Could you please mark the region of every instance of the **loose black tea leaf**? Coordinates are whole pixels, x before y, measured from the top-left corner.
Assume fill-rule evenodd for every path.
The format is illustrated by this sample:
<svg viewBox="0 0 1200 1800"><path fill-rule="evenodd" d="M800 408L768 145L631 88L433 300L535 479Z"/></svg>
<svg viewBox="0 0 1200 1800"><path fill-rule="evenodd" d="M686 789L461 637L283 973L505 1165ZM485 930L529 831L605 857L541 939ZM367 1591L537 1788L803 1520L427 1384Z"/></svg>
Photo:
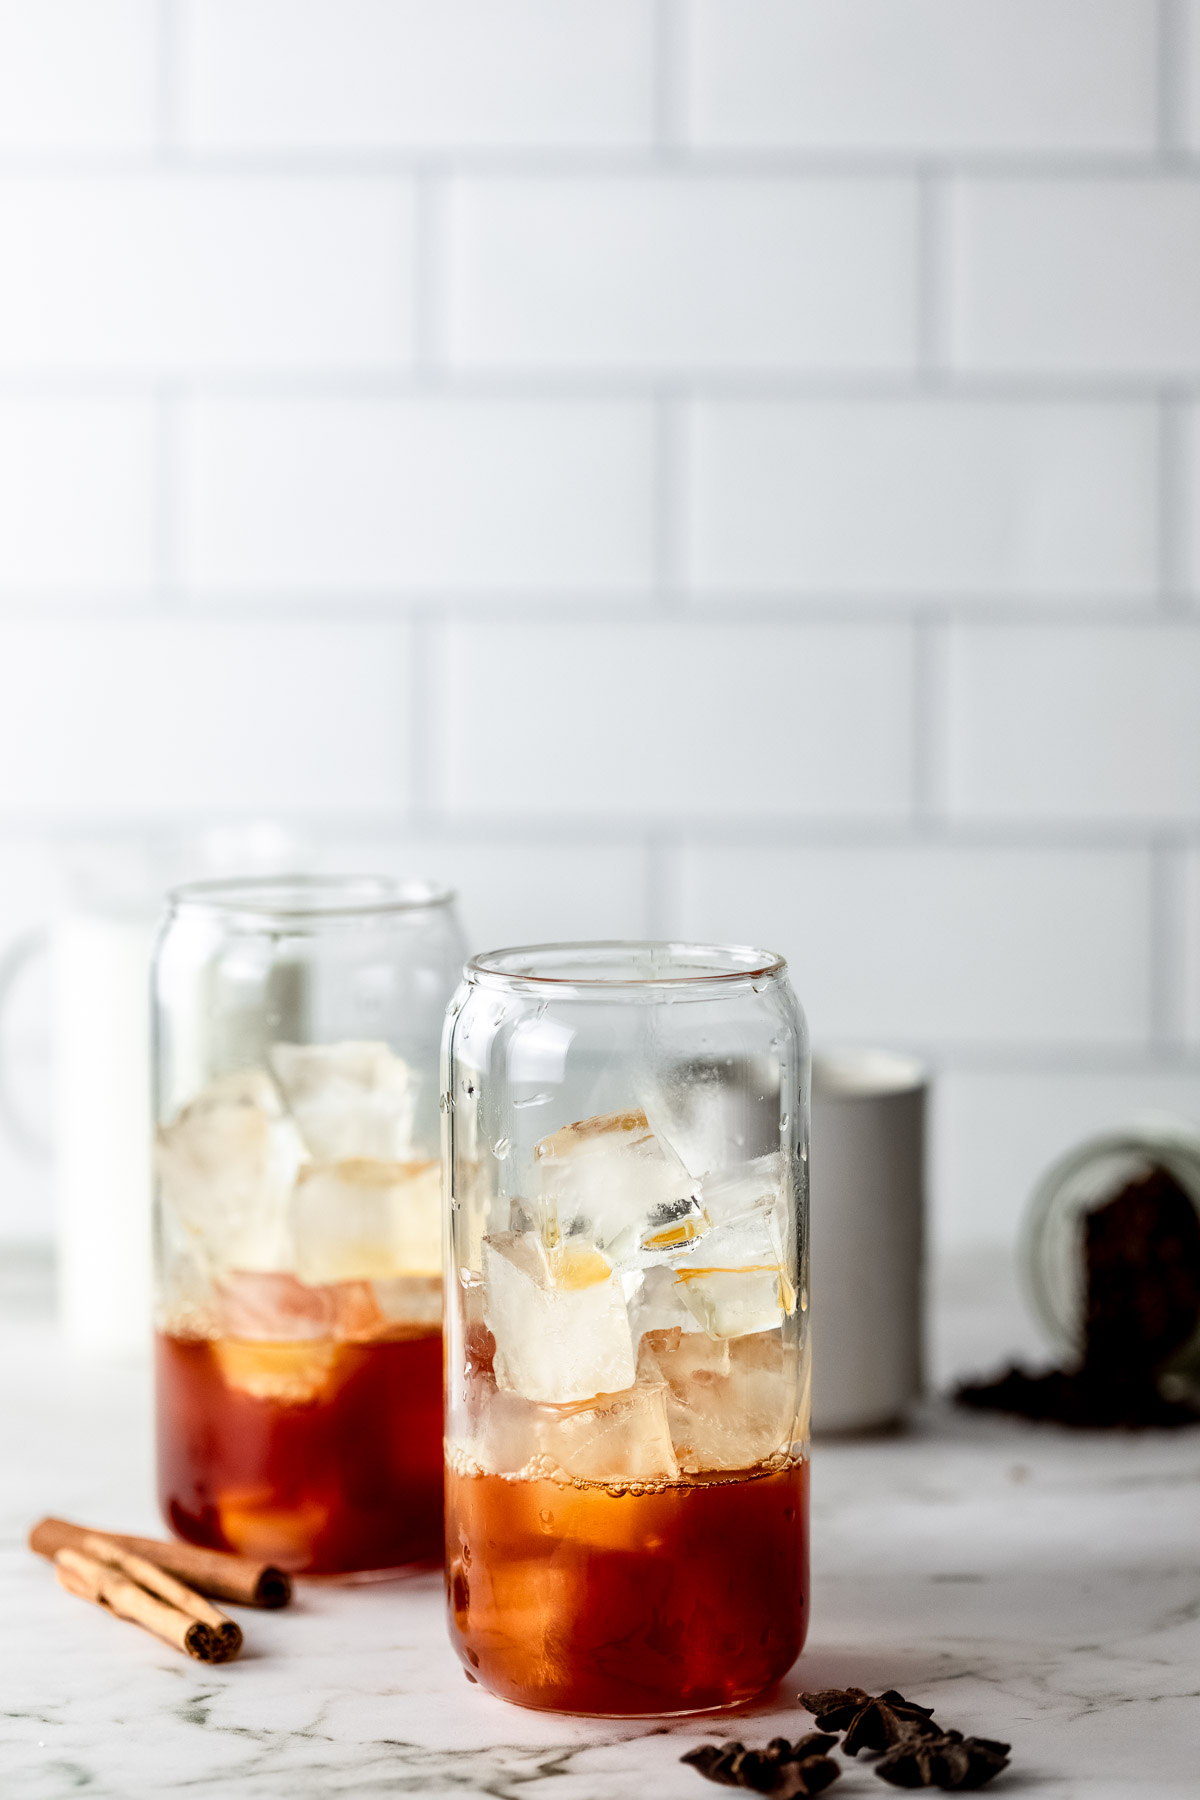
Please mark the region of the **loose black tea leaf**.
<svg viewBox="0 0 1200 1800"><path fill-rule="evenodd" d="M1154 1167L1083 1217L1084 1339L1082 1364L1076 1369L1031 1373L1014 1364L992 1380L960 1384L953 1395L959 1404L1082 1428L1178 1427L1200 1422L1200 1405L1162 1392L1162 1369L1200 1327L1200 1217L1189 1195L1165 1168Z"/></svg>
<svg viewBox="0 0 1200 1800"><path fill-rule="evenodd" d="M839 1766L823 1753L837 1742L833 1735L812 1732L794 1743L783 1737L773 1738L764 1750L749 1748L737 1740L720 1745L701 1746L680 1757L711 1781L776 1796L778 1800L817 1795L840 1775Z"/></svg>
<svg viewBox="0 0 1200 1800"><path fill-rule="evenodd" d="M952 1730L931 1736L914 1731L907 1734L885 1754L875 1766L875 1773L892 1785L905 1788L934 1787L945 1789L971 1789L983 1786L1008 1765L1010 1745L986 1738L966 1737Z"/></svg>
<svg viewBox="0 0 1200 1800"><path fill-rule="evenodd" d="M879 1696L872 1696L859 1687L845 1690L822 1690L798 1695L800 1704L816 1716L819 1728L845 1733L841 1748L852 1757L863 1749L881 1751L898 1742L909 1731L932 1732L938 1729L930 1723L933 1708L924 1708L909 1702L895 1690L889 1689Z"/></svg>

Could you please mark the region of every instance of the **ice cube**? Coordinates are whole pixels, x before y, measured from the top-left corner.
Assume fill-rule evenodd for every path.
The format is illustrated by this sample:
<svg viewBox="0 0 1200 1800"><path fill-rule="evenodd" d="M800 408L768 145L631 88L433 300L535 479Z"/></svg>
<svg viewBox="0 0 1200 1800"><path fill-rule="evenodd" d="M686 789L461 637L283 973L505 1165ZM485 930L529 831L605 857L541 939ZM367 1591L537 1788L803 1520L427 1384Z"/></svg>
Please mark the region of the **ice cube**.
<svg viewBox="0 0 1200 1800"><path fill-rule="evenodd" d="M227 1271L214 1285L213 1307L217 1337L235 1340L284 1344L369 1337L377 1334L385 1319L370 1284L362 1281L348 1281L330 1285L308 1285L289 1272Z"/></svg>
<svg viewBox="0 0 1200 1800"><path fill-rule="evenodd" d="M308 1154L294 1122L286 1115L273 1081L262 1070L249 1070L218 1079L196 1096L157 1136L156 1163L162 1205L171 1230L194 1243L210 1265L267 1271L287 1268L292 1260L287 1206L294 1182Z"/></svg>
<svg viewBox="0 0 1200 1800"><path fill-rule="evenodd" d="M408 1065L383 1042L347 1041L329 1045L276 1044L270 1051L270 1061L304 1140L313 1156L328 1163L357 1157L400 1162L412 1158L412 1128L417 1095L416 1083Z"/></svg>
<svg viewBox="0 0 1200 1800"><path fill-rule="evenodd" d="M690 1261L677 1263L675 1280L687 1308L711 1337L734 1338L778 1327L783 1314L794 1310L795 1294L788 1277L776 1219L772 1214L754 1212L714 1225L700 1243Z"/></svg>
<svg viewBox="0 0 1200 1800"><path fill-rule="evenodd" d="M777 1329L724 1341L669 1331L649 1334L642 1342L639 1360L639 1384L657 1378L666 1383L666 1412L679 1468L686 1473L754 1468L790 1448L797 1421L797 1350Z"/></svg>
<svg viewBox="0 0 1200 1800"><path fill-rule="evenodd" d="M215 1502L219 1529L225 1544L237 1553L298 1571L310 1565L313 1543L321 1537L335 1508L329 1499L309 1493L288 1493L285 1504L280 1506L278 1490L269 1483L259 1487L221 1492Z"/></svg>
<svg viewBox="0 0 1200 1800"><path fill-rule="evenodd" d="M375 1300L385 1320L391 1326L409 1326L423 1333L431 1328L440 1328L442 1321L442 1284L440 1276L399 1276L373 1280L371 1285ZM389 1335L404 1335L393 1332Z"/></svg>
<svg viewBox="0 0 1200 1800"><path fill-rule="evenodd" d="M625 1394L598 1397L584 1406L538 1404L499 1388L489 1376L475 1377L466 1391L467 1442L462 1446L467 1463L490 1472L546 1478L628 1482L672 1478L678 1471L666 1413L667 1389L661 1380L629 1389Z"/></svg>
<svg viewBox="0 0 1200 1800"><path fill-rule="evenodd" d="M640 1260L640 1253L666 1253L702 1234L708 1222L698 1199L698 1185L679 1160L653 1136L643 1111L634 1109L580 1120L543 1139L534 1149L538 1187L533 1206L547 1244L577 1237L604 1251L611 1261L625 1267Z"/></svg>
<svg viewBox="0 0 1200 1800"><path fill-rule="evenodd" d="M484 1318L496 1341L494 1364L498 1386L533 1400L559 1404L580 1401L631 1387L635 1376L634 1345L622 1287L607 1258L598 1251L565 1244L549 1251L535 1233L502 1233L483 1239Z"/></svg>
<svg viewBox="0 0 1200 1800"><path fill-rule="evenodd" d="M361 1158L331 1163L312 1163L301 1171L291 1206L296 1269L302 1280L316 1283L438 1274L441 1258L441 1207L440 1164L436 1161L394 1163Z"/></svg>
<svg viewBox="0 0 1200 1800"><path fill-rule="evenodd" d="M228 1338L213 1342L213 1353L225 1385L247 1397L286 1406L300 1406L331 1398L340 1386L346 1370L341 1345L331 1340L304 1342L252 1342Z"/></svg>
<svg viewBox="0 0 1200 1800"><path fill-rule="evenodd" d="M666 1384L638 1385L623 1394L608 1396L592 1406L576 1408L544 1423L541 1450L559 1470L574 1478L603 1482L624 1482L674 1478L679 1473L667 1413Z"/></svg>
<svg viewBox="0 0 1200 1800"><path fill-rule="evenodd" d="M673 1152L693 1176L699 1178L718 1168L727 1156L731 1133L728 1089L720 1082L716 1069L683 1067L642 1084L643 1107L650 1127L657 1139Z"/></svg>
<svg viewBox="0 0 1200 1800"><path fill-rule="evenodd" d="M702 1188L703 1204L714 1224L745 1217L754 1213L774 1213L781 1224L786 1215L788 1194L783 1156L776 1151L735 1167L725 1169L705 1180Z"/></svg>
<svg viewBox="0 0 1200 1800"><path fill-rule="evenodd" d="M630 1311L636 1341L648 1332L676 1328L686 1332L703 1333L704 1327L685 1303L683 1286L678 1279L678 1268L667 1265L658 1265L645 1270L629 1299Z"/></svg>
<svg viewBox="0 0 1200 1800"><path fill-rule="evenodd" d="M460 1431L451 1447L452 1451L468 1467L501 1474L536 1474L538 1408L518 1396L499 1389L491 1373L476 1373L467 1379L462 1399L466 1403L456 1411Z"/></svg>

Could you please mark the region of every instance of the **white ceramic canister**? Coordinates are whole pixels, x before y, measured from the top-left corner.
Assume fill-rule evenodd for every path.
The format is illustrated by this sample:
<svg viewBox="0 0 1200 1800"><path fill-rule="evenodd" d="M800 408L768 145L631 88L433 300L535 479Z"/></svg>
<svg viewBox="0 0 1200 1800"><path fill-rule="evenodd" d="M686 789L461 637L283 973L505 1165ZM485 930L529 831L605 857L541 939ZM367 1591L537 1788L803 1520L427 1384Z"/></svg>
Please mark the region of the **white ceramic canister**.
<svg viewBox="0 0 1200 1800"><path fill-rule="evenodd" d="M837 1433L882 1429L901 1422L923 1385L924 1146L927 1075L921 1064L909 1058L875 1050L849 1050L813 1058L810 1166L814 1432Z"/></svg>

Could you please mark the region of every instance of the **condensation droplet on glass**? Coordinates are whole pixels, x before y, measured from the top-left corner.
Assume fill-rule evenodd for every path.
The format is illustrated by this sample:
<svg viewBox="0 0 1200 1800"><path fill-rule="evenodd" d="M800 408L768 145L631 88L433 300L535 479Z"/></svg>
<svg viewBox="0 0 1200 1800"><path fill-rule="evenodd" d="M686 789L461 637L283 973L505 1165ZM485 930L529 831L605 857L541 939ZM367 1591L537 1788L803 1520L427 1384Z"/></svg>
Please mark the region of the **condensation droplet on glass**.
<svg viewBox="0 0 1200 1800"><path fill-rule="evenodd" d="M542 1526L548 1529L553 1525L554 1517L553 1512L547 1509L543 1509L539 1511L539 1520Z"/></svg>
<svg viewBox="0 0 1200 1800"><path fill-rule="evenodd" d="M781 1132L787 1131L790 1125L790 1114L786 1111L780 1114L780 1128Z"/></svg>
<svg viewBox="0 0 1200 1800"><path fill-rule="evenodd" d="M493 1141L491 1148L494 1155L498 1160L504 1160L508 1155L511 1148L511 1142L508 1137L502 1136Z"/></svg>
<svg viewBox="0 0 1200 1800"><path fill-rule="evenodd" d="M514 1110L519 1110L550 1103L552 1097L549 1093L540 1092L528 1098L519 1100L514 1100L513 1104Z"/></svg>
<svg viewBox="0 0 1200 1800"><path fill-rule="evenodd" d="M448 1114L452 1109L453 1104L451 1095L447 1092L442 1092L439 1097L439 1111L443 1114Z"/></svg>
<svg viewBox="0 0 1200 1800"><path fill-rule="evenodd" d="M806 1287L802 1287L799 1298L800 1311L805 1312L808 1310L808 1292Z"/></svg>

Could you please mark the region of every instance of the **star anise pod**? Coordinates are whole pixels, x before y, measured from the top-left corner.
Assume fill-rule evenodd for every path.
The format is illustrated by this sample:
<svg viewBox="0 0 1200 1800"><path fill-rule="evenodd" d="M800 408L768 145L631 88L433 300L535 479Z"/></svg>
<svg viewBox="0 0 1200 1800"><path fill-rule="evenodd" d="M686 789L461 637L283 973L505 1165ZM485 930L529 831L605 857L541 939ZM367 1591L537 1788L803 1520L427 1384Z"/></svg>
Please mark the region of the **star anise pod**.
<svg viewBox="0 0 1200 1800"><path fill-rule="evenodd" d="M915 1730L909 1732L875 1764L875 1773L892 1785L909 1788L936 1787L947 1789L971 1789L983 1786L1008 1765L1010 1745L986 1738L966 1737L954 1730L928 1735Z"/></svg>
<svg viewBox="0 0 1200 1800"><path fill-rule="evenodd" d="M939 1729L930 1722L933 1708L925 1708L909 1702L895 1690L889 1689L879 1696L872 1696L859 1687L845 1690L822 1690L798 1695L799 1703L815 1716L820 1729L846 1733L841 1746L846 1754L853 1756L863 1749L882 1751L899 1742L907 1732L935 1732Z"/></svg>
<svg viewBox="0 0 1200 1800"><path fill-rule="evenodd" d="M680 1757L711 1781L774 1795L780 1800L816 1795L837 1778L841 1770L825 1753L837 1741L833 1736L817 1732L808 1734L794 1743L783 1737L774 1738L764 1750L752 1749L735 1740L721 1745L704 1745Z"/></svg>

